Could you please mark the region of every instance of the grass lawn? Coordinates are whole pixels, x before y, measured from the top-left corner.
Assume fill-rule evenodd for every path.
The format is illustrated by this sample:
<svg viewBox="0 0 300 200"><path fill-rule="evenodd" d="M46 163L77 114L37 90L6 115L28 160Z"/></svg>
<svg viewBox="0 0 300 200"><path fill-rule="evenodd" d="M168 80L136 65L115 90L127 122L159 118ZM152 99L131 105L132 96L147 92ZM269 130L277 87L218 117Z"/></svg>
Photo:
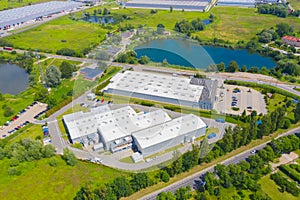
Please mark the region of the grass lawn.
<svg viewBox="0 0 300 200"><path fill-rule="evenodd" d="M130 156L120 159L120 162L129 163L134 163L131 157Z"/></svg>
<svg viewBox="0 0 300 200"><path fill-rule="evenodd" d="M300 199L294 196L289 193L286 192L282 193L279 190L279 188L276 183L272 180L271 180L269 175L262 178L257 182L260 183L263 191L271 197L271 199L282 200L295 200Z"/></svg>
<svg viewBox="0 0 300 200"><path fill-rule="evenodd" d="M292 7L296 10L300 10L300 0L288 0L288 1Z"/></svg>
<svg viewBox="0 0 300 200"><path fill-rule="evenodd" d="M15 48L24 49L38 49L39 51L53 53L60 49L65 48L73 49L79 53L84 49L96 44L100 43L104 38L107 31L103 29L97 24L87 23L83 21L76 21L69 18L69 16L66 16L56 19L32 29L11 36L6 39L13 43ZM62 40L66 40L66 42L62 42Z"/></svg>
<svg viewBox="0 0 300 200"><path fill-rule="evenodd" d="M294 17L281 18L271 15L264 15L258 14L254 8L227 7L217 7L219 6L213 8L210 12L216 16L217 20L213 23L207 26L206 30L194 34L200 36L200 38L204 40L216 38L222 39L226 41L235 42L242 40L247 41L256 36L257 33L264 29L273 27L280 22L284 22L294 26L297 33L300 28L300 24L298 18Z"/></svg>
<svg viewBox="0 0 300 200"><path fill-rule="evenodd" d="M135 26L142 25L149 27L156 27L158 23L162 23L168 29L174 29L175 22L185 19L190 21L197 18L208 19L211 12L216 16L216 21L207 26L205 30L193 34L199 36L204 40L210 40L216 37L231 42L236 42L240 40L248 41L263 29L273 27L280 22L285 22L294 26L296 33L300 28L300 23L296 17L281 18L271 15L261 15L256 12L256 9L248 8L226 7L215 7L209 13L195 12L188 12L174 11L171 13L167 10L160 10L155 14L151 14L149 9L121 9L111 10L111 15L117 22L104 29L101 25L97 24L89 23L79 20L78 21L70 19L68 15L54 20L27 31L10 36L8 40L13 43L15 48L28 49L37 49L44 52L54 53L61 48L69 48L80 52L85 48L93 46L100 43L104 39L107 32L116 30L120 26L124 26L127 24L131 24ZM93 11L104 7L94 7L83 12L88 12L92 15ZM82 18L82 12L75 13L76 18ZM107 8L118 7L115 5L106 5ZM128 19L121 20L126 15ZM66 43L61 41L66 39Z"/></svg>
<svg viewBox="0 0 300 200"><path fill-rule="evenodd" d="M9 160L5 159L0 162L0 199L7 199L14 200L25 199L30 200L43 199L47 200L54 199L52 200L61 199L72 199L81 186L88 182L104 184L117 177L123 175L127 176L128 174L101 165L80 161L74 167L68 166L65 163L60 157L57 157L58 163L58 167L52 167L48 164L50 159L43 159L39 161L23 163L20 165L22 173L20 176L9 176L7 172L9 165Z"/></svg>
<svg viewBox="0 0 300 200"><path fill-rule="evenodd" d="M5 0L1 0L0 3L0 10L4 10L9 9L20 7L27 6L31 4L41 3L43 2L47 2L51 0L29 0L15 1ZM57 0L60 1L64 1L62 0Z"/></svg>

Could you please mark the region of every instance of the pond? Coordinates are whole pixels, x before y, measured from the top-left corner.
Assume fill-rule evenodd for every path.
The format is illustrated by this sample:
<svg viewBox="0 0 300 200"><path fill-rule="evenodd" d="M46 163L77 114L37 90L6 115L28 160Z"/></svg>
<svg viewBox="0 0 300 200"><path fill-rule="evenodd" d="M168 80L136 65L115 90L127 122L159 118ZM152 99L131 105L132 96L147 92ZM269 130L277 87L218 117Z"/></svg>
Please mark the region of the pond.
<svg viewBox="0 0 300 200"><path fill-rule="evenodd" d="M29 76L26 70L15 64L5 63L0 63L0 92L4 94L10 94L14 95L19 93L23 91L27 88L29 79Z"/></svg>
<svg viewBox="0 0 300 200"><path fill-rule="evenodd" d="M264 66L269 69L276 65L274 61L270 57L266 57L262 56L257 53L251 53L244 49L232 49L220 47L206 46L202 46L190 41L178 39L159 39L157 40L153 40L134 49L137 54L138 58L145 55L149 57L152 61L157 62L162 62L165 60L170 64L192 67L200 69L206 69L208 65L224 62L226 66L233 60L237 62L240 67L244 65L248 68L255 66L261 68Z"/></svg>
<svg viewBox="0 0 300 200"><path fill-rule="evenodd" d="M113 17L108 16L104 17L94 16L87 16L81 19L87 22L97 23L102 24L106 24L113 23L114 21Z"/></svg>

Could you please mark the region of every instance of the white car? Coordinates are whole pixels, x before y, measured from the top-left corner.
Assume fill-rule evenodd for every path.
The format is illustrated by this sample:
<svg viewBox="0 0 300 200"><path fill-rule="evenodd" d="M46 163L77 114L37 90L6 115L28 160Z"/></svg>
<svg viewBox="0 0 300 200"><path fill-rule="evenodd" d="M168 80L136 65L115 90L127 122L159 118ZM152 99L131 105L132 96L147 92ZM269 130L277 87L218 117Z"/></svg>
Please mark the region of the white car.
<svg viewBox="0 0 300 200"><path fill-rule="evenodd" d="M250 153L252 154L254 154L258 151L254 150L251 150Z"/></svg>

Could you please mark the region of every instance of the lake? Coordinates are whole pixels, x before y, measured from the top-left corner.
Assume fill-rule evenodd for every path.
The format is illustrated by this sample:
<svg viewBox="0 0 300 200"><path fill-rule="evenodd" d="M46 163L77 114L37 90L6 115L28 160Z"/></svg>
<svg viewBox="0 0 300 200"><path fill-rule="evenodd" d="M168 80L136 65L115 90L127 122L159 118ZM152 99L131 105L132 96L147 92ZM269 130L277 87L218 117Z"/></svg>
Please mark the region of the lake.
<svg viewBox="0 0 300 200"><path fill-rule="evenodd" d="M0 92L4 94L12 94L14 95L19 93L23 91L27 88L29 79L29 76L25 69L22 68L15 64L5 63L0 63Z"/></svg>
<svg viewBox="0 0 300 200"><path fill-rule="evenodd" d="M274 61L269 57L265 57L256 53L250 53L244 49L232 49L220 47L206 46L202 46L193 42L185 40L175 39L159 39L157 40L153 40L134 49L137 54L138 58L145 55L149 57L152 61L157 62L162 62L165 58L169 64L171 64L192 67L200 69L206 69L208 65L224 62L226 66L233 60L237 62L240 67L246 64L247 68L254 66L261 68L264 66L269 69L274 67L276 65Z"/></svg>
<svg viewBox="0 0 300 200"><path fill-rule="evenodd" d="M113 23L114 21L113 17L108 17L110 16L105 17L92 16L86 17L85 17L81 19L87 22L89 22L103 24Z"/></svg>

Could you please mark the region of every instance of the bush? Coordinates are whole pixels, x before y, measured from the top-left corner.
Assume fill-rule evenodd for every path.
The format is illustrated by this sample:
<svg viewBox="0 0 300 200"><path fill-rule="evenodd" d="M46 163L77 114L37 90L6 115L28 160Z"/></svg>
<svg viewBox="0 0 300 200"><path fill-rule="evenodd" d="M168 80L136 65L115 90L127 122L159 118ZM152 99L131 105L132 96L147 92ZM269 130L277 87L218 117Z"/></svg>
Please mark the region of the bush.
<svg viewBox="0 0 300 200"><path fill-rule="evenodd" d="M66 148L63 150L63 155L62 157L65 161L67 165L74 166L77 164L77 159L74 154L70 149Z"/></svg>
<svg viewBox="0 0 300 200"><path fill-rule="evenodd" d="M11 167L15 167L19 165L19 160L17 158L13 157L10 159L10 165Z"/></svg>
<svg viewBox="0 0 300 200"><path fill-rule="evenodd" d="M55 167L58 166L58 159L56 157L52 157L51 159L50 157L49 164L51 167Z"/></svg>
<svg viewBox="0 0 300 200"><path fill-rule="evenodd" d="M300 183L300 175L297 171L293 169L288 165L281 165L279 168L280 170L288 176L295 181L298 181L296 182Z"/></svg>
<svg viewBox="0 0 300 200"><path fill-rule="evenodd" d="M68 48L63 48L59 50L55 53L59 55L70 56L76 56L76 51Z"/></svg>
<svg viewBox="0 0 300 200"><path fill-rule="evenodd" d="M8 168L8 174L12 176L17 176L21 175L21 171L15 167L12 167Z"/></svg>

